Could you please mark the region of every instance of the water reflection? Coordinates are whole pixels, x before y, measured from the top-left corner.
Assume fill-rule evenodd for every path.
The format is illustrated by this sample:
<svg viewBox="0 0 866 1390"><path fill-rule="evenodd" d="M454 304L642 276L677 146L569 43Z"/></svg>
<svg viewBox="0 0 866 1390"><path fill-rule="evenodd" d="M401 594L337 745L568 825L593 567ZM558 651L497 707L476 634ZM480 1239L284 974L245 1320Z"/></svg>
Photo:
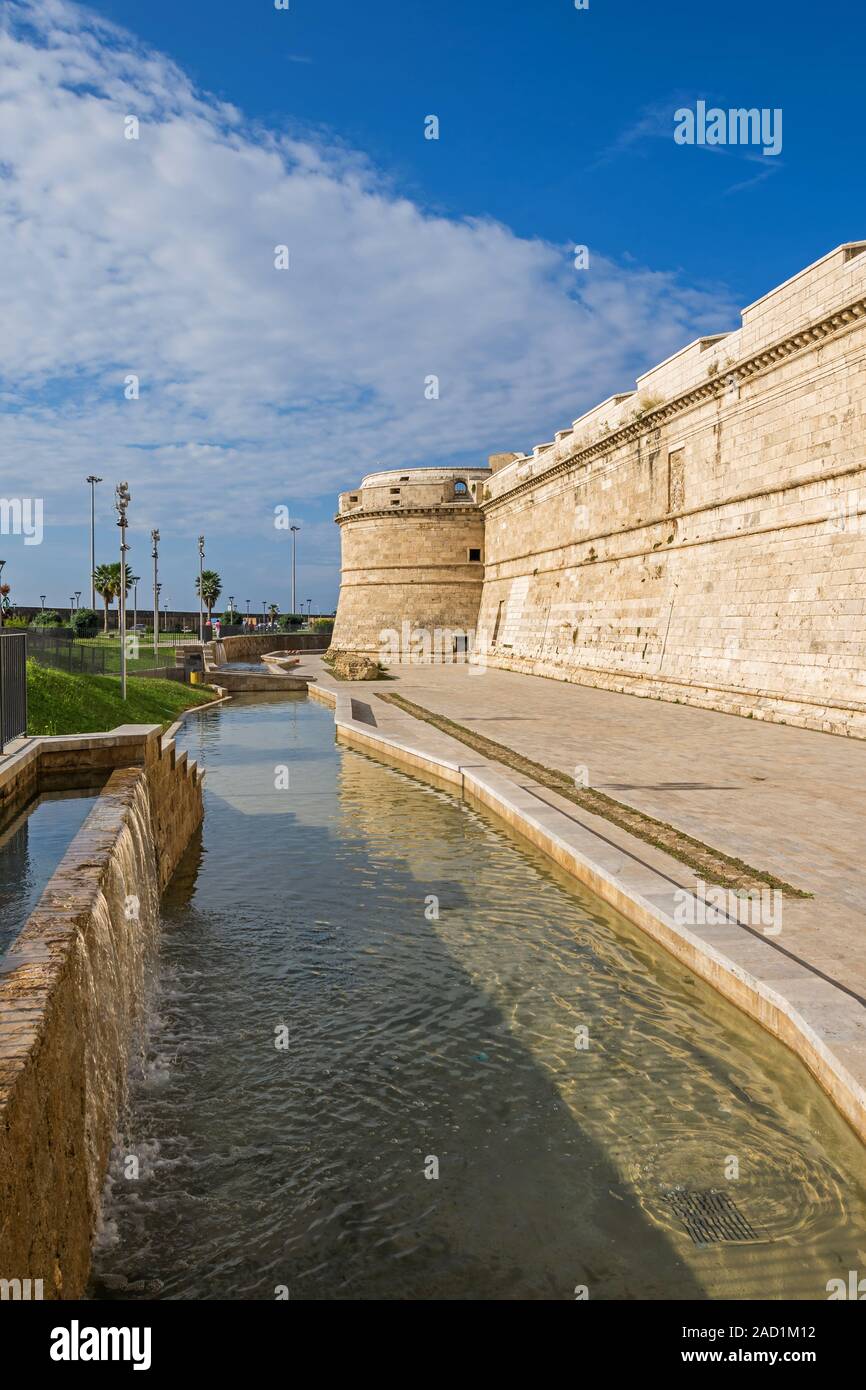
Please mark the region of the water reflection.
<svg viewBox="0 0 866 1390"><path fill-rule="evenodd" d="M569 1298L584 1283L594 1298L825 1297L826 1280L862 1264L865 1205L860 1145L795 1059L591 897L574 894L555 869L488 818L444 793L334 743L331 715L301 697L242 698L189 722L183 742L207 769L205 834L168 895L150 1044L117 1155L139 1153L142 1177L131 1183L114 1162L94 1269L95 1296L131 1296L155 1279L166 1297L272 1298L279 1284L295 1298ZM726 1190L762 1237L761 1244L694 1246L665 1198L676 1187ZM739 1180L726 1181L732 1157L739 1163ZM423 1176L435 1157L440 1177ZM288 1051L274 1046L287 1028Z"/></svg>

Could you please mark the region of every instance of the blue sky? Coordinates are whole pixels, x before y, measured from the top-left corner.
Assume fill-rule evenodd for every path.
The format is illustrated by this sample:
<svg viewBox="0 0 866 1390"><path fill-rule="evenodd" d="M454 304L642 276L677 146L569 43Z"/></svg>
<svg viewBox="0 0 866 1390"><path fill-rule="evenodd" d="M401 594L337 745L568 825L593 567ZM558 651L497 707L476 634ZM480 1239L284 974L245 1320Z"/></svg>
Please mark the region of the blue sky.
<svg viewBox="0 0 866 1390"><path fill-rule="evenodd" d="M272 526L273 508L284 503L300 523L300 592L322 610L336 602L339 535L331 522L336 494L372 467L480 461L494 449L529 448L697 334L736 326L736 310L839 243L866 233L861 151L863 16L851 3L700 6L594 0L581 12L568 0L439 0L439 4L294 0L286 13L267 0L98 1L85 10L60 0L11 0L2 39L0 252L7 272L1 292L0 394L3 495L44 496L45 540L39 547L0 537L14 594L24 603L47 591L56 603L87 583L87 471L102 473L100 559L114 543L107 482L130 477L135 567L146 566L150 526L160 525L170 603L192 606L196 535L203 528L229 594L288 602L288 540ZM776 158L745 147L687 148L673 142L673 111L703 98L713 105L782 108L784 145ZM123 141L120 122L131 111L142 120L139 142ZM569 252L576 243L590 247L590 270L576 273ZM272 265L274 244L290 245L290 270L281 276ZM127 373L140 375L140 399L123 399ZM441 377L440 400L423 399L427 374ZM440 140L423 139L424 116L439 116Z"/></svg>

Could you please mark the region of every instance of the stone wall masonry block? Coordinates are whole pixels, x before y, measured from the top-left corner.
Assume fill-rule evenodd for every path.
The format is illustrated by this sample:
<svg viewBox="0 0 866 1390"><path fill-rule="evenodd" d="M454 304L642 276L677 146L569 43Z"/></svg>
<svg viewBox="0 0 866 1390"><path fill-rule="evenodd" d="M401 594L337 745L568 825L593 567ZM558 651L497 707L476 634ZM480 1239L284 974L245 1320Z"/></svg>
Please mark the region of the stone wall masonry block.
<svg viewBox="0 0 866 1390"><path fill-rule="evenodd" d="M152 726L133 727L74 740L31 739L0 765L0 802L5 814L20 814L27 801L65 776L67 786L92 787L95 779L108 777L101 794L5 958L0 980L0 1278L43 1279L45 1298L76 1299L85 1293L101 1190L124 1091L128 1050L140 1014L148 956L156 947L159 897L203 815L199 770Z"/></svg>
<svg viewBox="0 0 866 1390"><path fill-rule="evenodd" d="M691 344L638 379L636 390L609 399L557 433L554 442L477 472L425 469L374 474L339 502L344 571L333 646L346 650L376 651L380 631L410 623L477 629L477 647L491 665L814 727L816 717L837 732L866 737L864 585L866 570L866 242L843 245L743 310L741 328ZM458 476L475 486L464 513L446 498ZM481 552L483 565L466 569L468 545Z"/></svg>

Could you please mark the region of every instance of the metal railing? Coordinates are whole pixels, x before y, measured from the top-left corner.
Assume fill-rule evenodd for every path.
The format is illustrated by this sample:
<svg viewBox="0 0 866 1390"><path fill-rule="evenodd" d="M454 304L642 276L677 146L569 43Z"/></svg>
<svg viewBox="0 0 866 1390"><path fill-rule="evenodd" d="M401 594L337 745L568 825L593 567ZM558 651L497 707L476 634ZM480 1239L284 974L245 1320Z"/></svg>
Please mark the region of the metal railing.
<svg viewBox="0 0 866 1390"><path fill-rule="evenodd" d="M0 633L0 753L4 752L6 743L26 733L27 721L26 634L22 632Z"/></svg>
<svg viewBox="0 0 866 1390"><path fill-rule="evenodd" d="M67 630L47 630L31 629L27 631L28 655L40 664L74 674L105 674L107 651L100 646L73 641Z"/></svg>

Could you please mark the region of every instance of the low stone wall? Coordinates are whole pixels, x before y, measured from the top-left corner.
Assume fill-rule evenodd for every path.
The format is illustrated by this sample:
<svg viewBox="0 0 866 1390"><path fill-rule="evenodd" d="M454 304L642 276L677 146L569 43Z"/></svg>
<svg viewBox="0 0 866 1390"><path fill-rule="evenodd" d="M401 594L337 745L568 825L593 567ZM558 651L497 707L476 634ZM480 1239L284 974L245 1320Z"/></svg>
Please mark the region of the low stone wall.
<svg viewBox="0 0 866 1390"><path fill-rule="evenodd" d="M107 743L112 736L92 736L96 747L72 750L72 740L36 740L37 754L26 762L39 791L39 768L48 780L72 776L68 764L74 757L81 786L103 772L108 780L93 810L72 842L35 909L0 964L0 1279L41 1280L44 1298L80 1298L85 1291L102 1186L125 1088L129 1045L140 1017L148 959L156 949L159 897L202 816L201 778L195 766L169 742L163 744L158 727L146 727ZM136 757L137 765L109 770L108 763L114 756Z"/></svg>
<svg viewBox="0 0 866 1390"><path fill-rule="evenodd" d="M38 795L39 785L39 764L38 757L35 756L0 765L0 831L4 828Z"/></svg>
<svg viewBox="0 0 866 1390"><path fill-rule="evenodd" d="M219 681L220 687L229 693L267 693L295 691L304 691L307 687L307 680L301 677L277 674L265 671L233 671L217 668L214 673Z"/></svg>
<svg viewBox="0 0 866 1390"><path fill-rule="evenodd" d="M247 634L222 638L213 646L223 648L225 662L258 661L265 653L273 651L324 651L329 647L331 634L327 632L319 633L273 633Z"/></svg>
<svg viewBox="0 0 866 1390"><path fill-rule="evenodd" d="M178 754L173 741L161 742L158 734L146 743L145 768L151 805L152 827L154 837L159 891L165 888L189 842L203 819L202 776L195 762L189 760L186 751Z"/></svg>
<svg viewBox="0 0 866 1390"><path fill-rule="evenodd" d="M136 677L148 679L154 679L171 680L180 683L185 683L184 671L182 666L171 666L138 671L135 673Z"/></svg>

